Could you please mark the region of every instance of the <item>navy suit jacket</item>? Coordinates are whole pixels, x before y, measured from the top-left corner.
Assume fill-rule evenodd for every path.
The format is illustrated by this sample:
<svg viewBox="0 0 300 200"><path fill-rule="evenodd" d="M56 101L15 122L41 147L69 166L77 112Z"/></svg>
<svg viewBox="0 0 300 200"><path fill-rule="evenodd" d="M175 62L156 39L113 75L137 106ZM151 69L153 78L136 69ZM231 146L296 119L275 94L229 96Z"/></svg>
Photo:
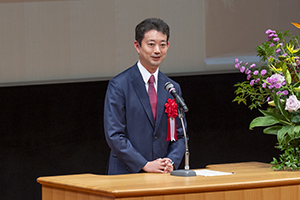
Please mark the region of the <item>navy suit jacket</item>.
<svg viewBox="0 0 300 200"><path fill-rule="evenodd" d="M142 76L136 64L135 64L109 81L105 99L104 114L104 122L105 136L108 144L111 149L108 170L108 174L118 174L135 173L140 172L147 162L160 158L168 157L174 161L177 169L182 159L185 151L185 147L183 130L180 119L176 118L177 126L177 141L174 142L166 141L167 135L167 115L165 112L165 104L169 98L173 99L172 95L164 89L165 82L172 82L179 95L181 95L180 86L161 72L158 73L157 92L157 116L156 125L154 120L149 99Z"/></svg>

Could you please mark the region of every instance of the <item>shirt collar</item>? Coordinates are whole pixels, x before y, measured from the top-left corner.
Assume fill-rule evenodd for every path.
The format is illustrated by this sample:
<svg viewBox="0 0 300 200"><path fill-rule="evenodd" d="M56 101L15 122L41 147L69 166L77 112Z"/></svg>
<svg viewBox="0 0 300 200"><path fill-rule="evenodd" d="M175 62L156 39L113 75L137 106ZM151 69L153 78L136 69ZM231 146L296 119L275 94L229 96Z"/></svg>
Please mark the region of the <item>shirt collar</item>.
<svg viewBox="0 0 300 200"><path fill-rule="evenodd" d="M149 79L152 74L140 63L140 59L137 64L137 65L142 76L145 83L146 84L147 84ZM157 84L158 76L159 67L153 74L155 78L155 83L153 84Z"/></svg>

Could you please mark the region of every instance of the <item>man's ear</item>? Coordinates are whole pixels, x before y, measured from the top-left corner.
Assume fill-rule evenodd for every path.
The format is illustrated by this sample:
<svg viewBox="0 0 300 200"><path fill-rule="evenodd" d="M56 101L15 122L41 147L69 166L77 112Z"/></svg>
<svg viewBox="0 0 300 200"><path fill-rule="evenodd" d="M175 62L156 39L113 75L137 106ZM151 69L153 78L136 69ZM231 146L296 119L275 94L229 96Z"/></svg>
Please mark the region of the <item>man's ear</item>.
<svg viewBox="0 0 300 200"><path fill-rule="evenodd" d="M134 42L134 46L136 50L138 53L139 55L140 51L140 44L135 40Z"/></svg>

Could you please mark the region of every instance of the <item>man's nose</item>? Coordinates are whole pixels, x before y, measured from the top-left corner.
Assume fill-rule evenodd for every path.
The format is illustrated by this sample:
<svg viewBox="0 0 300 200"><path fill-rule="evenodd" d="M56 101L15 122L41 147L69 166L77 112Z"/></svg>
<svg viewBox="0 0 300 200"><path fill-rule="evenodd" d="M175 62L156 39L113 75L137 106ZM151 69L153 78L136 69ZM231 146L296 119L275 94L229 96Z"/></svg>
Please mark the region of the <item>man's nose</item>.
<svg viewBox="0 0 300 200"><path fill-rule="evenodd" d="M154 53L157 54L159 54L161 50L160 49L159 45L155 45L154 49Z"/></svg>

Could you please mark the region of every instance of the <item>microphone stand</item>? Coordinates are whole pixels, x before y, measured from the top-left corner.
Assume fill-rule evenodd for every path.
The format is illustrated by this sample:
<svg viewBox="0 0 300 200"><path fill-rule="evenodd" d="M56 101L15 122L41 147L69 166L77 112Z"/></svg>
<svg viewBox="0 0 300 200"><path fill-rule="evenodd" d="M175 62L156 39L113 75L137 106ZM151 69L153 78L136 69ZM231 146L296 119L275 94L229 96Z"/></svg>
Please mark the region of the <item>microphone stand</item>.
<svg viewBox="0 0 300 200"><path fill-rule="evenodd" d="M178 117L180 118L184 134L185 144L186 149L185 154L185 166L184 170L174 170L169 174L176 176L181 176L185 177L196 176L196 172L192 170L190 170L189 163L189 152L187 139L185 126L184 125L183 116L182 112L180 108L178 108Z"/></svg>

